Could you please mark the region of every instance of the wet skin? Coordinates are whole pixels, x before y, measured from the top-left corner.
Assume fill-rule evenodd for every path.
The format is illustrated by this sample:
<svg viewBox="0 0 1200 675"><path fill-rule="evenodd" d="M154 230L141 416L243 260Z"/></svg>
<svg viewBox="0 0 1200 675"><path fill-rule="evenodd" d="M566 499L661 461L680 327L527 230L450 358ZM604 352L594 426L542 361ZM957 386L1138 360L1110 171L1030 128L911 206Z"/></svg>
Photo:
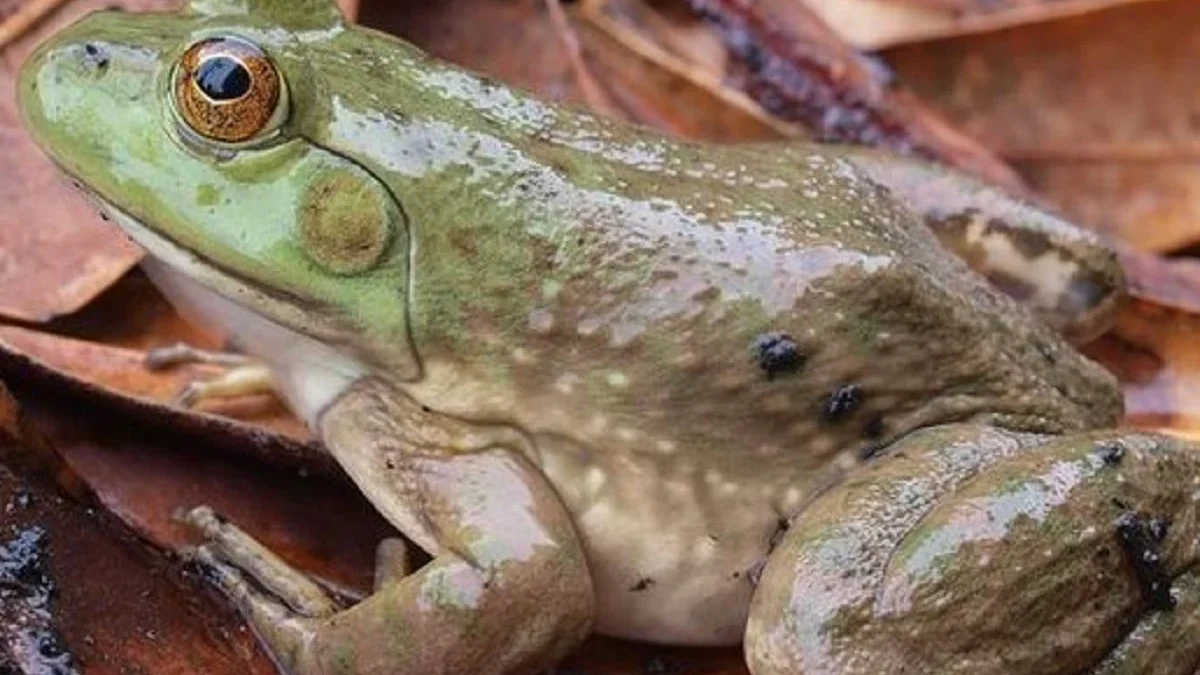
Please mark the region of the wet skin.
<svg viewBox="0 0 1200 675"><path fill-rule="evenodd" d="M432 59L395 38L350 25L324 0L195 0L180 14L92 14L43 45L22 68L19 93L24 120L38 142L149 254L145 270L185 315L225 330L269 368L277 388L381 513L433 560L415 572L386 543L373 596L340 609L315 585L202 507L191 518L212 541L199 552L289 674L534 672L564 656L590 631L660 643L744 646L754 674L960 673L1192 673L1200 657L1196 612L1196 452L1182 440L1118 430L1122 401L1114 378L1070 346L1105 329L1122 295L1122 275L1111 253L1085 232L951 172L866 150L810 145L714 146L680 141L548 103Z"/></svg>

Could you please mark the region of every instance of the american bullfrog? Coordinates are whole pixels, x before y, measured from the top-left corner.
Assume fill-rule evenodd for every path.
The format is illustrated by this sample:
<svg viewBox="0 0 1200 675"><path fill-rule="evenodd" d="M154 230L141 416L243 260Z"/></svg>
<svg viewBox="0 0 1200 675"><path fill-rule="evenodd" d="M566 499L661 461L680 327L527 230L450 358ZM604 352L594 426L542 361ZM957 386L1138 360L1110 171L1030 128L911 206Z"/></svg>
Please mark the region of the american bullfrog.
<svg viewBox="0 0 1200 675"><path fill-rule="evenodd" d="M529 673L557 662L591 632L667 645L738 645L754 675L925 673L1191 673L1200 661L1196 577L1200 459L1187 441L1118 428L1123 402L1114 377L1072 347L1108 325L1123 282L1113 253L1088 233L946 169L866 149L806 143L716 145L685 141L548 102L437 60L396 38L347 23L329 0L193 0L177 13L93 13L49 40L24 64L18 89L25 123L45 151L148 255L144 269L186 316L229 332L380 513L431 560L414 571L399 540L381 543L375 591L349 608L203 504L189 515L208 540L194 551L290 675Z"/></svg>

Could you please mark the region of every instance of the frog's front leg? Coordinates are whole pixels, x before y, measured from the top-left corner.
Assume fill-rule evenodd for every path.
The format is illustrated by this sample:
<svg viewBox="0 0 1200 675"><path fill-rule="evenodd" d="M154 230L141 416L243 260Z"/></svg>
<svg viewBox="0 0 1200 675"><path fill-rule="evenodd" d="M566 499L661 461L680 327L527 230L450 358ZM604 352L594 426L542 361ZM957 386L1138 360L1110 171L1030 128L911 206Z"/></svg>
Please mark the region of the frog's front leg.
<svg viewBox="0 0 1200 675"><path fill-rule="evenodd" d="M183 342L148 350L145 360L146 367L151 370L160 370L187 363L200 363L220 366L227 369L212 378L191 381L175 396L173 403L185 407L193 407L205 400L235 397L264 393L275 394L277 390L269 366L244 355L230 352L214 352L200 349Z"/></svg>
<svg viewBox="0 0 1200 675"><path fill-rule="evenodd" d="M326 446L382 514L434 558L420 569L405 576L405 556L389 547L379 553L383 564L402 568L377 572L378 589L359 604L328 616L306 619L263 594L248 592L235 584L232 596L277 659L293 675L441 674L458 675L526 673L547 667L578 645L590 630L594 604L591 577L569 514L541 473L500 435L483 434L461 423L441 419L385 385L370 382L345 394L320 417L319 428Z"/></svg>
<svg viewBox="0 0 1200 675"><path fill-rule="evenodd" d="M824 496L798 517L768 561L752 604L744 648L754 675L965 674L1192 673L1200 662L1200 617L1193 569L1200 560L1200 506L1196 499L1200 451L1180 439L1112 431L1064 437L1036 437L971 426L952 426L919 431L896 445L891 454ZM1153 669L1139 669L1148 659L1156 664Z"/></svg>

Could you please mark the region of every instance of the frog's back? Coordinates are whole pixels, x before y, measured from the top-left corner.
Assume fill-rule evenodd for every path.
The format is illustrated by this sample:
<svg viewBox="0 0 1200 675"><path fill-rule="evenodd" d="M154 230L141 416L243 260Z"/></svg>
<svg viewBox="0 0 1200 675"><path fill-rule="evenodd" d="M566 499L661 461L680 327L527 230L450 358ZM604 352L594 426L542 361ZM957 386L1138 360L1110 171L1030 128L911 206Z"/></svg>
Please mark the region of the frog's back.
<svg viewBox="0 0 1200 675"><path fill-rule="evenodd" d="M776 150L771 157L752 147L702 147L637 136L631 142L613 142L589 153L528 153L544 161L505 187L528 205L510 227L475 228L472 254L481 254L493 235L509 240L474 264L502 267L480 275L472 296L456 303L456 322L470 338L444 350L419 345L435 382L441 369L455 376L425 389L443 402L462 401L457 411L516 421L602 449L666 455L678 452L719 465L744 466L746 457L815 471L840 453L865 454L916 426L975 417L1018 428L1053 431L1112 423L1121 406L1111 377L940 248L926 227L845 160L825 151ZM423 279L420 266L414 271L418 302ZM455 339L448 335L432 341L445 346Z"/></svg>

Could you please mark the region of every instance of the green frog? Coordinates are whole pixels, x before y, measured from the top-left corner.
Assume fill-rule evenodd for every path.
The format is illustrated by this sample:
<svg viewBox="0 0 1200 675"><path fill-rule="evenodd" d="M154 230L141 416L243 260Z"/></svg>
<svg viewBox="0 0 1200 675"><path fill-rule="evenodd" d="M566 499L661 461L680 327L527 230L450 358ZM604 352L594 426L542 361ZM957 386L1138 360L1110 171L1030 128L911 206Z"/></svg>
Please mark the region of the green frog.
<svg viewBox="0 0 1200 675"><path fill-rule="evenodd" d="M228 332L372 504L429 562L413 570L400 539L381 542L374 591L349 607L203 504L188 515L205 541L195 551L286 673L294 675L526 673L556 664L592 632L666 645L741 645L754 675L925 673L1191 673L1200 659L1197 565L1200 455L1183 439L1118 429L1123 403L1114 377L1072 347L1108 326L1124 282L1112 252L1089 233L949 170L867 149L803 143L714 145L677 139L539 99L438 60L393 37L348 23L329 0L192 0L176 13L95 12L47 41L23 66L18 89L23 118L40 147L146 252L145 271L185 316Z"/></svg>

